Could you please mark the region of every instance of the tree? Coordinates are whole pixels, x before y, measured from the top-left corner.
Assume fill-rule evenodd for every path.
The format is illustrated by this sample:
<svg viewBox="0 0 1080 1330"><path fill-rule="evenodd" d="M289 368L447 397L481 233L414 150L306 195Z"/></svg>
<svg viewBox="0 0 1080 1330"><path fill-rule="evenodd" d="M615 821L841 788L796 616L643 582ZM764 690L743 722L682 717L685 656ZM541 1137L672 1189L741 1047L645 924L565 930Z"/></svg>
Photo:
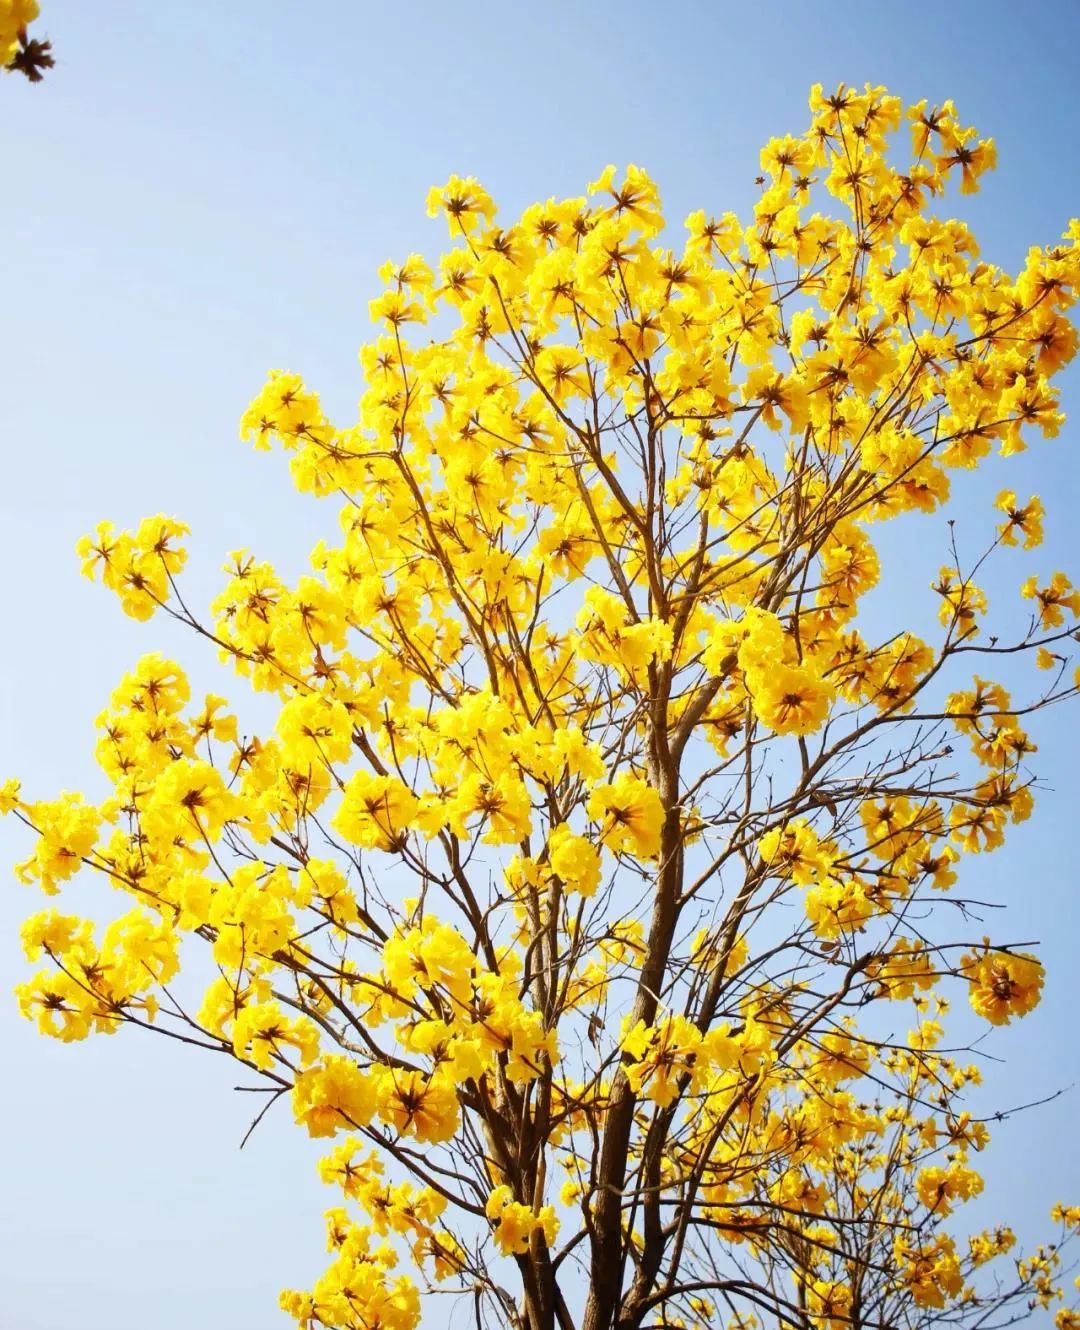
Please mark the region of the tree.
<svg viewBox="0 0 1080 1330"><path fill-rule="evenodd" d="M19 876L54 895L82 870L106 875L133 903L106 926L51 909L26 921L22 940L44 967L18 990L23 1012L62 1041L132 1025L237 1059L329 1149L320 1172L343 1196L328 1216L333 1261L310 1293L285 1292L281 1304L306 1328L408 1330L419 1322L422 1292L458 1294L483 1325L631 1330L641 1326L996 1327L1054 1305L1061 1330L1080 1325L1056 1283L1080 1208L1056 1207L1061 1237L1019 1259L1006 1226L962 1238L949 1216L984 1185L972 1162L990 1135L964 1098L981 1073L966 1043L944 1044L953 996L970 998L968 1021L1002 1025L1037 1005L1044 972L1030 951L979 935L957 882L964 856L994 851L1033 805L1027 715L1077 695L1070 666L1080 595L1061 571L1027 580L1014 607L993 622L978 582L987 564L1041 541L1042 502L1002 492L973 559L947 537L923 637L865 598L880 578L873 529L912 511L936 514L993 449L1010 456L1063 422L1051 378L1072 356L1080 222L1012 277L983 260L966 225L931 213L950 185L971 193L996 153L945 106L911 106L870 86L812 93L809 130L767 144L753 220L692 214L684 246L666 248L657 186L639 168L606 169L584 197L537 204L503 227L479 183L454 177L427 200L454 243L434 271L416 254L382 269L358 425L335 428L299 376L275 371L242 420L243 436L287 450L298 490L342 503L339 539L320 543L295 586L248 552L235 553L209 617L196 617L180 591L186 527L163 515L83 539L84 564L136 619L179 619L276 710L271 731L252 734L218 695L195 703L180 665L151 653L120 683L98 724L107 798L27 802L13 780L0 799L35 835Z"/></svg>

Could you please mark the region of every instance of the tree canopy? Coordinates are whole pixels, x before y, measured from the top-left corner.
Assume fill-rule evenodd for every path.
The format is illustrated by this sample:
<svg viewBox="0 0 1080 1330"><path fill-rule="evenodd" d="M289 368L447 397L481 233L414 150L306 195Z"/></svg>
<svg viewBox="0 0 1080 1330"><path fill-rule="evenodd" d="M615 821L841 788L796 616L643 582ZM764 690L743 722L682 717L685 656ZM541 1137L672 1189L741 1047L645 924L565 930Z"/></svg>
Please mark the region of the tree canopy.
<svg viewBox="0 0 1080 1330"><path fill-rule="evenodd" d="M985 259L965 222L936 215L996 164L994 144L960 122L953 104L910 106L870 85L811 93L807 131L766 144L753 216L691 214L676 244L645 170L606 168L581 197L546 200L505 221L477 180L455 176L427 198L451 245L433 266L414 253L381 269L357 424L335 426L299 375L275 370L242 418L243 437L286 453L297 490L336 506L339 520L292 585L257 553L231 553L221 593L203 615L182 594L187 527L159 514L126 531L105 522L79 545L84 567L137 619L176 618L274 713L259 733L223 695L194 698L182 665L151 652L120 682L96 724L105 797L32 800L9 780L0 803L33 833L18 876L56 897L83 871L107 877L129 908L106 922L51 908L26 920L22 941L37 970L18 990L23 1013L64 1042L134 1026L238 1060L325 1148L330 1265L309 1292L284 1292L281 1305L305 1328L395 1330L445 1323L455 1297L479 1325L595 1330L1005 1326L1037 1306L1054 1309L1059 1330L1080 1326L1062 1288L1063 1246L1080 1225L1080 1207L1056 1206L1054 1238L1022 1255L1007 1224L968 1235L953 1213L981 1191L988 1123L964 1105L981 1072L964 1030L1021 1018L1038 1004L1044 971L1032 952L983 934L960 891L965 857L995 851L1034 807L1030 713L1073 699L1080 592L1059 569L1029 576L993 614L980 584L988 567L1040 544L1045 508L1017 479L986 513L963 512L964 542L946 522L951 494L994 452L1014 459L1064 421L1052 378L1074 355L1080 221L1010 275ZM912 513L941 514L942 565L916 623L871 594L889 570L875 531Z"/></svg>

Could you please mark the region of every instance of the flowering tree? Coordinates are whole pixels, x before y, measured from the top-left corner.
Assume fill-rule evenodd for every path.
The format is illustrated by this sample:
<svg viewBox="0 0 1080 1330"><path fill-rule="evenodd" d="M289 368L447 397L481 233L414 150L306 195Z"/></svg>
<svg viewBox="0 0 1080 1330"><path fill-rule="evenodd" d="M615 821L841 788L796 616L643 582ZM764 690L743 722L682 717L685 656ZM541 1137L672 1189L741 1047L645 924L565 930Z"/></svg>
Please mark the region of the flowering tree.
<svg viewBox="0 0 1080 1330"><path fill-rule="evenodd" d="M334 427L300 377L275 371L242 420L244 436L288 450L296 488L340 507L340 535L319 544L295 586L246 551L230 556L224 590L202 618L180 592L185 526L161 516L83 540L84 570L117 593L130 616L179 619L276 708L271 730L251 734L219 695L194 702L180 665L151 653L121 682L97 724L106 798L28 802L10 781L0 802L34 833L20 876L53 896L83 870L104 875L132 901L107 925L51 910L27 920L22 940L44 967L18 990L23 1012L63 1041L133 1025L238 1059L326 1150L321 1176L342 1195L328 1215L332 1263L310 1292L285 1292L281 1304L304 1328L411 1330L427 1295L457 1293L480 1324L618 1330L649 1326L999 1326L1054 1304L1061 1330L1080 1324L1058 1290L1062 1247L1080 1211L1058 1206L1056 1242L1019 1258L1007 1227L964 1236L950 1214L984 1185L974 1163L989 1130L963 1103L979 1068L943 1045L950 999L966 995L979 1020L999 1025L1035 1007L1044 977L1038 960L1001 940L955 934L962 858L995 850L1033 807L1025 716L1077 692L1069 667L1080 596L1062 572L1033 577L993 623L977 581L987 563L1040 543L1043 504L1004 491L968 562L947 539L922 635L862 598L880 581L875 526L947 505L952 480L1062 423L1051 378L1071 356L1080 223L1013 277L981 260L968 227L931 211L952 183L969 194L995 154L947 105L907 109L911 157L896 97L814 88L808 131L767 144L753 218L689 216L685 244L666 248L658 189L640 169L605 170L584 197L538 204L504 225L477 181L455 177L428 197L453 242L434 270L415 254L382 269L358 425Z"/></svg>

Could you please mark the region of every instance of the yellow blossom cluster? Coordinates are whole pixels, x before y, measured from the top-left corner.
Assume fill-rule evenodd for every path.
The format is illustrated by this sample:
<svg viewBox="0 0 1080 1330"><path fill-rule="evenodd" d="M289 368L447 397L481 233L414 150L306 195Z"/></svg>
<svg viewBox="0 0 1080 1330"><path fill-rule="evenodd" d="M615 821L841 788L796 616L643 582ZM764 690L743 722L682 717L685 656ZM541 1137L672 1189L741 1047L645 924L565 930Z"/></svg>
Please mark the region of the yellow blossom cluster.
<svg viewBox="0 0 1080 1330"><path fill-rule="evenodd" d="M0 66L7 67L13 62L18 54L29 25L39 17L40 10L38 0L0 0Z"/></svg>

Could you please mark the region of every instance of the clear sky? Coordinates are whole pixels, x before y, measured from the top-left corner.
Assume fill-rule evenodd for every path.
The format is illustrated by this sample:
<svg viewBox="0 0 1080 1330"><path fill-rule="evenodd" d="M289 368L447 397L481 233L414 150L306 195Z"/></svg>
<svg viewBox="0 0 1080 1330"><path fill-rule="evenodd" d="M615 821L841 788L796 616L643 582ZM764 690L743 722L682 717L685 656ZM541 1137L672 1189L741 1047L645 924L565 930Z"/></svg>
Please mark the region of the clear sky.
<svg viewBox="0 0 1080 1330"><path fill-rule="evenodd" d="M966 212L989 260L1013 269L1031 244L1053 243L1080 205L1080 101L1072 64L1080 37L1080 2L864 3L829 0L686 3L286 3L282 0L42 0L58 63L41 86L1 79L0 356L0 776L19 774L30 798L94 786L92 719L140 652L164 647L192 666L195 686L222 685L195 642L124 620L114 600L78 578L74 541L104 516L123 524L166 510L193 526L192 598L205 605L225 552L244 544L294 570L334 514L294 495L281 461L253 455L237 441L237 418L271 366L301 371L341 422L352 420L360 385L356 357L381 261L446 246L441 227L424 217L425 190L454 172L477 175L510 213L536 198L580 192L608 161L641 163L660 181L671 221L696 208L749 210L761 142L804 126L810 84L881 82L907 100L955 98L963 120L996 137L1001 165ZM286 1323L274 1306L279 1287L307 1285L324 1262L320 1211L336 1199L315 1181L312 1150L281 1111L239 1152L251 1098L231 1093L238 1070L129 1032L67 1048L39 1039L0 994L0 1330L240 1330ZM985 898L1010 903L1007 940L1041 939L1050 979L1041 1011L994 1042L993 1102L1005 1106L1045 1095L1080 1078L1077 870L1079 709L1052 713L1033 728L1046 785L1034 817L976 877ZM1032 1236L1054 1198L1080 1200L1079 1090L998 1129L986 1216L1008 1216ZM1005 475L994 471L979 503L1006 483L1047 497L1049 542L1035 567L1080 569L1073 524L1080 509L1080 376L1075 365L1062 382L1075 422ZM24 976L16 925L39 901L9 879L0 889L0 990ZM0 861L18 858L23 844L7 824L0 835Z"/></svg>

